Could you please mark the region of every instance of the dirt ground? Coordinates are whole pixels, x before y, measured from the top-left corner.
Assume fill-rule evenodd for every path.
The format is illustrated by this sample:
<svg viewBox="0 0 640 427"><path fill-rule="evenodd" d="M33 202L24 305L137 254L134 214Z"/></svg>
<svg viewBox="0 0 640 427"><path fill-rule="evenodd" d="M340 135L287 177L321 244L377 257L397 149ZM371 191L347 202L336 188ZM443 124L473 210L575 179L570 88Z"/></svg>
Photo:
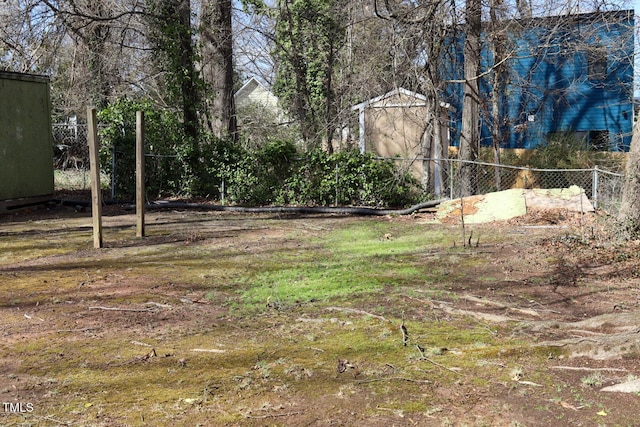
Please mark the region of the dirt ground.
<svg viewBox="0 0 640 427"><path fill-rule="evenodd" d="M462 238L445 244L460 250L456 257L475 257L472 271L446 270L442 288L407 288L375 298L355 299L339 307L304 304L241 318L230 315L231 306L216 302L233 298L234 289L220 287L213 298L191 283L176 283L140 271L133 260L120 258L119 250L175 244L176 252L214 238L221 253L231 249L261 257L272 249L299 245L294 233L319 236L326 231L364 220L360 217L323 215L279 217L190 211L160 211L147 213L148 229L164 229L140 241L126 236L135 218L121 206L106 207L105 220L110 236L103 253L71 240L77 248L56 253L49 246L71 229L90 239L89 214L73 207L55 207L0 214L0 239L15 239L14 249L5 245L0 253L0 425L82 425L115 426L123 425L454 426L640 426L640 395L633 387L640 375L640 279L638 242L613 243L603 213L583 216L560 211L532 213L514 220L477 226L464 231L470 247L462 249ZM306 372L302 362L286 367L293 380L272 385L264 377L243 388L249 373L230 391L227 382L205 384L203 393L214 397L193 403L187 399L171 414L131 416L131 405L159 405L162 400L142 392L139 400L129 395L124 417L118 415L118 400L106 394L88 400L74 412L61 402L82 399L82 380L57 371L71 361L81 369L140 368L154 362L166 375L194 368L194 376L202 375L200 353L183 356L175 347L144 344L150 340L164 344L173 338L231 330L242 334L244 342L260 342L266 336L279 337L300 329L319 327L321 314L333 313L322 321L375 329L380 322L399 318L398 301L403 301L403 315L410 330L431 321L484 331L495 341L505 340L505 347L470 363L466 358L470 350L459 351L443 340L440 352L407 355L403 361L367 362L366 348L349 348L349 362L338 358L336 368ZM115 361L99 353L94 360L75 347L45 349L34 343L66 341L110 343L124 335L133 349ZM368 220L422 227L440 227L459 237L461 225L425 225L434 214L423 212L412 216L372 218ZM420 360L424 377L407 376L400 364ZM313 342L304 346L310 358L335 360ZM232 348L233 337L223 337L200 351L212 353L223 343ZM425 402L414 410L401 404L405 393ZM41 247L20 248L23 237L40 236ZM253 371L275 370L276 361L286 358L273 356L268 364L254 364ZM627 391L607 391L607 387L627 383ZM430 263L435 252L414 255ZM35 286L14 285L33 276ZM83 267L87 261L96 265L92 270ZM309 389L300 384L308 376ZM72 288L65 284L73 273ZM279 349L263 345L275 354ZM202 344L194 338L192 347Z"/></svg>

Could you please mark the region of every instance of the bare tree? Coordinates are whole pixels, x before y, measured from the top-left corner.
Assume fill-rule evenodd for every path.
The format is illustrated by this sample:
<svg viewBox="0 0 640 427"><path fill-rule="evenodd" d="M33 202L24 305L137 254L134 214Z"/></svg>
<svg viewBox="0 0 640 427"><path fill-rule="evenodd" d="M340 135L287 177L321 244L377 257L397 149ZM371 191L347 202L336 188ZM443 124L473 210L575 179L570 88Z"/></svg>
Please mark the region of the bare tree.
<svg viewBox="0 0 640 427"><path fill-rule="evenodd" d="M0 3L0 14L4 14L3 28L0 32L0 46L4 46L6 53L4 66L9 69L50 75L52 79L52 94L55 110L63 115L83 111L86 104L103 105L124 93L128 93L141 82L149 83L146 77L153 74L143 70L149 61L141 60L145 53L140 17L144 12L141 2L118 0L97 3L84 0L24 0L26 1Z"/></svg>
<svg viewBox="0 0 640 427"><path fill-rule="evenodd" d="M0 68L20 72L32 72L47 73L55 59L55 54L63 42L65 31L59 20L47 9L37 8L39 1L34 0L21 3L9 2L0 2L0 19L2 23L0 27Z"/></svg>
<svg viewBox="0 0 640 427"><path fill-rule="evenodd" d="M422 186L425 191L433 191L435 182L442 182L443 164L437 160L448 155L448 148L444 141L443 128L447 127L447 120L441 105L440 96L444 86L442 59L445 52L446 40L452 36L454 5L447 1L420 2L413 6L409 6L389 0L374 2L376 16L392 22L400 34L405 34L403 44L411 48L394 53L397 55L404 52L408 61L414 66L401 71L406 74L404 80L426 96L421 146L418 152L422 159L423 179ZM413 82L407 80L406 76L414 76Z"/></svg>
<svg viewBox="0 0 640 427"><path fill-rule="evenodd" d="M506 62L509 56L509 48L508 27L505 23L505 16L506 12L504 0L491 0L489 13L490 17L489 27L489 38L494 59L492 85L491 102L491 121L490 119L492 141L494 156L494 163L500 164L500 152L504 142L508 140L510 131L506 121L507 114L501 101L505 97L507 84L508 70ZM496 168L494 177L496 189L501 189L500 169Z"/></svg>

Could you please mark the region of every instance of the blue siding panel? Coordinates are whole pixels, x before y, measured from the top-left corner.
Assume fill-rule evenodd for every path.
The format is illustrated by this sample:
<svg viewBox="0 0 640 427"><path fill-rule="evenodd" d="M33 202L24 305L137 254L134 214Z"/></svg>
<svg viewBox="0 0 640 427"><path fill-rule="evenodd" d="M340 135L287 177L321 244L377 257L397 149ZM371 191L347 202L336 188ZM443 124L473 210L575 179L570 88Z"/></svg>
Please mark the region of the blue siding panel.
<svg viewBox="0 0 640 427"><path fill-rule="evenodd" d="M500 107L503 112L503 126L508 127L509 139L503 144L507 148L533 148L546 142L550 134L558 132L609 132L608 149L612 151L628 150L633 126L633 89L634 15L632 10L575 15L567 22L567 17L536 18L525 25L514 25L509 38L515 54L507 63L508 81L504 96L500 101ZM492 145L490 117L491 93L491 72L480 80L481 114L481 145ZM442 97L458 109L452 116L452 140L454 145L459 144L463 84L451 83L446 86ZM448 80L462 80L463 49L464 36L450 39L449 49L451 60L445 61L444 70ZM599 79L589 75L589 55L596 59L599 52L601 58L606 58L606 71ZM493 61L490 50L485 42L481 62L481 73L489 69Z"/></svg>

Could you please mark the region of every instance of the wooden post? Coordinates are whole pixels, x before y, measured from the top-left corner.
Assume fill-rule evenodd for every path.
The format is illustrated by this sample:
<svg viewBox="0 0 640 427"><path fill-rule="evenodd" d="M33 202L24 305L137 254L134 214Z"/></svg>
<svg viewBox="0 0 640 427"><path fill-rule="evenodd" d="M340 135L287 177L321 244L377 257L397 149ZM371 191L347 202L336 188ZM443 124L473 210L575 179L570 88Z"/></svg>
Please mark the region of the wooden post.
<svg viewBox="0 0 640 427"><path fill-rule="evenodd" d="M101 248L103 243L102 234L102 201L100 179L99 144L97 132L97 116L95 107L87 107L88 136L90 165L92 204L93 234L94 248Z"/></svg>
<svg viewBox="0 0 640 427"><path fill-rule="evenodd" d="M136 206L137 222L136 237L144 237L145 233L144 227L145 203L145 152L144 129L144 111L137 111L136 116Z"/></svg>

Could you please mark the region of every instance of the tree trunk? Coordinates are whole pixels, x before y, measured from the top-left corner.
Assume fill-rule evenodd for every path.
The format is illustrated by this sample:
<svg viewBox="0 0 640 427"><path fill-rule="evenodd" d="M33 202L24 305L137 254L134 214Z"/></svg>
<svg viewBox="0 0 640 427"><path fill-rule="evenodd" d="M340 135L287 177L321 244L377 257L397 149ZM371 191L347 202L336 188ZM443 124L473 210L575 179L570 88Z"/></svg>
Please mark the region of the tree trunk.
<svg viewBox="0 0 640 427"><path fill-rule="evenodd" d="M200 27L202 62L202 75L209 94L206 100L206 113L208 126L214 135L219 138L230 138L237 141L237 126L233 88L233 45L231 16L232 12L232 0L203 0L201 6L201 23Z"/></svg>
<svg viewBox="0 0 640 427"><path fill-rule="evenodd" d="M112 86L111 81L116 78L114 71L109 65L109 49L107 45L110 35L111 30L107 12L103 4L98 2L95 6L94 12L96 16L104 18L105 22L97 20L89 24L86 29L80 29L74 31L80 38L85 45L87 51L88 59L86 64L89 74L88 96L91 103L99 110L107 106L112 93Z"/></svg>
<svg viewBox="0 0 640 427"><path fill-rule="evenodd" d="M422 190L426 193L430 192L433 186L432 183L432 154L438 135L437 125L435 127L433 118L435 109L433 99L428 97L425 103L426 104L425 108L426 112L425 117L425 124L421 139L421 149L419 152L422 159L422 183L421 181Z"/></svg>
<svg viewBox="0 0 640 427"><path fill-rule="evenodd" d="M300 30L294 21L294 17L289 6L289 0L280 0L280 19L282 23L284 39L283 43L289 46L290 63L292 74L291 76L294 80L295 93L292 99L292 108L297 120L301 127L301 132L305 147L308 150L317 146L318 133L315 124L316 122L308 117L311 109L311 104L309 90L307 83L307 62L303 57L302 50L300 46L301 41L298 39L297 34Z"/></svg>
<svg viewBox="0 0 640 427"><path fill-rule="evenodd" d="M492 142L494 153L494 163L500 164L500 150L504 142L509 138L508 127L503 126L503 117L506 117L502 110L506 97L506 75L507 71L505 62L507 53L506 48L507 40L502 23L502 19L504 4L504 0L491 0L490 9L490 16L491 32L490 36L493 53L493 78L491 108L491 122ZM500 168L495 167L494 174L494 184L496 192L501 190L501 181Z"/></svg>
<svg viewBox="0 0 640 427"><path fill-rule="evenodd" d="M481 4L480 0L466 0L466 28L464 52L464 93L462 115L462 125L459 156L462 161L459 166L458 186L461 197L475 194L477 190L477 168L475 164L470 162L477 160L479 147L479 102L478 81L477 77L480 61Z"/></svg>
<svg viewBox="0 0 640 427"><path fill-rule="evenodd" d="M176 7L177 19L182 30L179 33L179 42L180 51L178 55L180 70L184 75L180 77L180 85L181 99L183 114L183 125L187 136L193 139L193 143L197 143L199 134L198 106L199 98L199 94L197 86L197 77L195 67L195 51L191 36L191 9L189 1L182 0L177 0Z"/></svg>
<svg viewBox="0 0 640 427"><path fill-rule="evenodd" d="M87 66L90 73L90 99L93 105L99 109L101 109L107 106L111 92L111 86L109 82L107 67L105 62L106 52L106 39L109 31L108 27L98 23L94 24L94 28L89 32L86 42L89 59Z"/></svg>
<svg viewBox="0 0 640 427"><path fill-rule="evenodd" d="M638 121L634 127L632 140L626 163L625 179L620 210L618 214L618 221L624 238L637 238L640 233L640 121Z"/></svg>
<svg viewBox="0 0 640 427"><path fill-rule="evenodd" d="M333 145L333 141L334 133L336 128L335 119L337 115L335 109L335 98L333 93L332 80L336 53L334 44L334 40L330 37L328 50L329 49L326 67L326 78L324 83L325 97L325 121L326 133L327 151L330 155L334 152Z"/></svg>

